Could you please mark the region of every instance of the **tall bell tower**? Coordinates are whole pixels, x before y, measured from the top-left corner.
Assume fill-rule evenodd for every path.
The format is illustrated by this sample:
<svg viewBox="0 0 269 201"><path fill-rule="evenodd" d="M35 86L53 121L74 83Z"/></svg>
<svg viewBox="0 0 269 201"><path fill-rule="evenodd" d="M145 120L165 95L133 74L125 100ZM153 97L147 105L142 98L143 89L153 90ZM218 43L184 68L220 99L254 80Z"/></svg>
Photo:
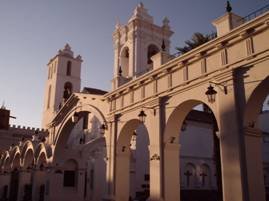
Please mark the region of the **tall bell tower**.
<svg viewBox="0 0 269 201"><path fill-rule="evenodd" d="M153 17L149 15L147 10L141 2L135 9L131 17L126 25L116 24L115 30L113 34L114 54L114 75L112 83L112 89L116 88L128 81L141 75L151 70L153 65L152 62L151 57L157 53L161 51L165 52L169 55L170 43L170 38L173 33L170 28L169 21L165 16L162 26L155 25L153 21Z"/></svg>
<svg viewBox="0 0 269 201"><path fill-rule="evenodd" d="M52 120L57 112L67 100L73 92L80 92L81 82L81 67L82 59L80 55L75 57L73 52L67 43L64 48L58 51L58 54L51 59L47 65L48 75L45 87L44 103L43 112L42 127L47 129L47 126Z"/></svg>

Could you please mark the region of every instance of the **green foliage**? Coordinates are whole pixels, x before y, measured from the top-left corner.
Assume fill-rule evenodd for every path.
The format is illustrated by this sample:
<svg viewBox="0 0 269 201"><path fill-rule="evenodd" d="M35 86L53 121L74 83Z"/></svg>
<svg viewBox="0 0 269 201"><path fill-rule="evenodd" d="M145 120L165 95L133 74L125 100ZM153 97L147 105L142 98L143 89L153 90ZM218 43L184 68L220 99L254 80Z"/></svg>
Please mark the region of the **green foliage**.
<svg viewBox="0 0 269 201"><path fill-rule="evenodd" d="M186 45L183 47L176 47L176 50L181 54L183 54L203 44L207 42L212 39L212 38L216 36L214 34L212 35L207 34L205 35L199 32L195 32L197 33L194 33L191 39L186 41L185 42Z"/></svg>

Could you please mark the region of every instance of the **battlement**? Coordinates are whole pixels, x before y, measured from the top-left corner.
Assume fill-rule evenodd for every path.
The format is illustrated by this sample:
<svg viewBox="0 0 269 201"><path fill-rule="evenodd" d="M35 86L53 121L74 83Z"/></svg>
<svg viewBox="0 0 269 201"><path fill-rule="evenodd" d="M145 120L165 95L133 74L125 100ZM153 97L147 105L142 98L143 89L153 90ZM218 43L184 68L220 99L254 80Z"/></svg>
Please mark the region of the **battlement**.
<svg viewBox="0 0 269 201"><path fill-rule="evenodd" d="M19 134L25 134L29 135L40 134L47 134L48 132L48 130L41 128L43 129L33 127L29 127L18 125L10 125L9 130L11 132L15 132Z"/></svg>

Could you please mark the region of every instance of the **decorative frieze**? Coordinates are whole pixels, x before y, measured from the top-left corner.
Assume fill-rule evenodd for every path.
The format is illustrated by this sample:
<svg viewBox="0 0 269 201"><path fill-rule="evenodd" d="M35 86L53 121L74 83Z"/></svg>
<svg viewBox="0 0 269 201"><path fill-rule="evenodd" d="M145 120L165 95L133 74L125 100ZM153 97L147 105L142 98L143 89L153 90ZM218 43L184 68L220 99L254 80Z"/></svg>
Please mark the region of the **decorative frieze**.
<svg viewBox="0 0 269 201"><path fill-rule="evenodd" d="M204 56L201 60L201 74L203 74L207 73L206 59Z"/></svg>
<svg viewBox="0 0 269 201"><path fill-rule="evenodd" d="M246 42L247 56L249 56L253 54L254 52L253 44L253 40L251 36L250 38L248 38L247 37Z"/></svg>
<svg viewBox="0 0 269 201"><path fill-rule="evenodd" d="M188 70L188 66L186 63L185 66L183 68L183 81L187 81L189 78Z"/></svg>
<svg viewBox="0 0 269 201"><path fill-rule="evenodd" d="M221 64L222 66L228 64L227 53L227 49L225 48L221 50Z"/></svg>

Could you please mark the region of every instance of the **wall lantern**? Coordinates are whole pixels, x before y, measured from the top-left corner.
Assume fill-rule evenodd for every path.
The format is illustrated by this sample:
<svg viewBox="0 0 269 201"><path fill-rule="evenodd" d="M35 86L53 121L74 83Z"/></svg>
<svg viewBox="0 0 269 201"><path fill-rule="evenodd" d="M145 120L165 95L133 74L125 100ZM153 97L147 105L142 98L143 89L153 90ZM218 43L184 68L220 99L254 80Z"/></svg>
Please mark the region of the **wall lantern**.
<svg viewBox="0 0 269 201"><path fill-rule="evenodd" d="M208 87L206 92L204 93L206 94L208 98L208 102L212 103L216 101L215 100L217 92L215 91L213 86L212 85L208 85L210 86Z"/></svg>
<svg viewBox="0 0 269 201"><path fill-rule="evenodd" d="M208 99L209 102L211 103L215 102L215 98L216 98L217 91L215 91L213 86L211 84L213 84L218 87L219 87L221 91L223 91L225 95L228 94L227 83L218 83L210 81L209 84L210 84L207 90L205 93L207 95Z"/></svg>
<svg viewBox="0 0 269 201"><path fill-rule="evenodd" d="M146 116L147 116L143 110L143 108L138 115L139 119L143 124L145 121Z"/></svg>
<svg viewBox="0 0 269 201"><path fill-rule="evenodd" d="M73 123L77 123L79 119L79 115L76 111L72 117L72 121Z"/></svg>
<svg viewBox="0 0 269 201"><path fill-rule="evenodd" d="M100 128L99 126L100 132L100 134L103 135L105 134L105 131L107 128L105 124L101 124Z"/></svg>

